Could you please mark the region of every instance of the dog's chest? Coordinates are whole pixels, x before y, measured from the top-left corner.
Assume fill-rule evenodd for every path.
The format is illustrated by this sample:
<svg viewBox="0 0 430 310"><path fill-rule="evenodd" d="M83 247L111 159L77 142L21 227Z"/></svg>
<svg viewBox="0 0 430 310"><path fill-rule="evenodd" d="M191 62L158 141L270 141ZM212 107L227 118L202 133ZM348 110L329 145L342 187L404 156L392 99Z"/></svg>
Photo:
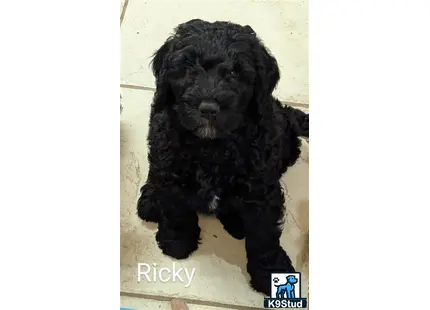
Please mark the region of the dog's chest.
<svg viewBox="0 0 430 310"><path fill-rule="evenodd" d="M195 180L198 185L197 196L204 202L201 211L213 212L218 208L218 204L222 191L222 184L220 175L212 170L203 169L203 167L197 167L195 175Z"/></svg>
<svg viewBox="0 0 430 310"><path fill-rule="evenodd" d="M192 171L194 181L197 187L196 196L202 201L201 208L200 212L207 212L211 213L215 211L219 208L220 197L221 197L224 190L228 183L228 177L223 166L219 164L205 165L200 162Z"/></svg>
<svg viewBox="0 0 430 310"><path fill-rule="evenodd" d="M183 184L195 193L201 203L198 211L203 212L213 212L220 207L220 200L224 191L232 186L240 175L246 170L243 166L243 161L236 150L227 148L208 148L202 147L198 148L194 147L186 147L181 149L181 160L177 162L176 167L181 170L179 174L184 177Z"/></svg>
<svg viewBox="0 0 430 310"><path fill-rule="evenodd" d="M186 175L189 180L195 182L203 189L208 189L221 188L231 183L240 170L242 171L241 167L243 162L237 152L231 150L227 148L204 147L192 146L194 147L183 148L181 158L177 162L177 167L182 170L182 175Z"/></svg>
<svg viewBox="0 0 430 310"><path fill-rule="evenodd" d="M214 196L210 201L208 205L208 209L210 212L214 212L218 207L218 205L219 197L215 195Z"/></svg>

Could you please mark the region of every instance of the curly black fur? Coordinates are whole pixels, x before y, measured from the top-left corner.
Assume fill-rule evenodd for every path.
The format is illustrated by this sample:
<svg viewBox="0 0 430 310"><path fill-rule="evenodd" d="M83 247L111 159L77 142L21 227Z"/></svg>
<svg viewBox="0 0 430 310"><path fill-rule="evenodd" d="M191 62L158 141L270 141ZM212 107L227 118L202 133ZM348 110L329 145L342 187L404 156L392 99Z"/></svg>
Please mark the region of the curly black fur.
<svg viewBox="0 0 430 310"><path fill-rule="evenodd" d="M211 23L200 20L192 20L178 26L175 32L154 55L152 66L156 81L156 91L151 111L149 137L149 173L138 202L138 216L144 220L158 222L157 242L163 253L178 259L185 258L197 249L200 239L197 213L214 213L232 236L240 239L244 238L248 260L247 269L251 277L251 284L256 290L270 295L270 272L294 272L291 261L280 245L284 211L284 197L279 180L288 167L295 163L300 153L298 136L308 136L308 115L299 110L282 105L271 95L280 77L277 62L249 26L242 26L227 22L217 22ZM204 114L202 103L210 106L209 114Z"/></svg>

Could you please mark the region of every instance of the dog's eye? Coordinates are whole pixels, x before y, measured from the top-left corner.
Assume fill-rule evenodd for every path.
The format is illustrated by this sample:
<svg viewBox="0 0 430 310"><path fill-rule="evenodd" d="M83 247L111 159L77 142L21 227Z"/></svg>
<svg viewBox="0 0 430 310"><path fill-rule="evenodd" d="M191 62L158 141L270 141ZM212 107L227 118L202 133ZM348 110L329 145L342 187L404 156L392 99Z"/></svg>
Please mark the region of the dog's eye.
<svg viewBox="0 0 430 310"><path fill-rule="evenodd" d="M231 70L230 73L231 76L236 77L237 75L236 71L235 70Z"/></svg>

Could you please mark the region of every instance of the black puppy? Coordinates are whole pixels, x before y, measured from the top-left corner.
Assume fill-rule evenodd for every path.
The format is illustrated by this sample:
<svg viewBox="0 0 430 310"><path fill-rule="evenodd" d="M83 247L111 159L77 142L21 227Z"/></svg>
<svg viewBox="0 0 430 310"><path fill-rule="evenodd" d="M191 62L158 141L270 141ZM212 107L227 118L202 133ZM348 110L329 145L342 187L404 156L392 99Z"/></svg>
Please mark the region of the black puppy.
<svg viewBox="0 0 430 310"><path fill-rule="evenodd" d="M275 272L295 272L290 259L280 245L284 211L284 197L280 183L280 177L297 159L300 153L298 136L308 136L308 115L299 110L283 106L271 95L280 77L277 63L250 27L226 22L211 23L200 20L192 20L178 26L173 36L169 38L155 54L152 65L156 81L156 91L150 116L149 143L149 175L138 202L138 215L142 219L159 223L156 241L164 253L178 259L186 258L197 249L200 238L200 229L198 225L198 213L214 213L233 237L245 240L248 261L247 269L251 277L251 285L258 291L270 295L270 273Z"/></svg>

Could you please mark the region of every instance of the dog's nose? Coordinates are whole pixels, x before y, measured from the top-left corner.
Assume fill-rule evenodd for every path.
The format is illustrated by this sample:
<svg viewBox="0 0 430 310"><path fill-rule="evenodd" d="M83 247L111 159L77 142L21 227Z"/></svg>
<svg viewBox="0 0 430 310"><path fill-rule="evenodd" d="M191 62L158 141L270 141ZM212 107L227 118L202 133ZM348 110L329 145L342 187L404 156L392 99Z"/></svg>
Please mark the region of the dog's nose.
<svg viewBox="0 0 430 310"><path fill-rule="evenodd" d="M202 101L200 105L199 106L199 110L203 116L216 116L219 112L220 111L219 107L217 103L213 101Z"/></svg>

